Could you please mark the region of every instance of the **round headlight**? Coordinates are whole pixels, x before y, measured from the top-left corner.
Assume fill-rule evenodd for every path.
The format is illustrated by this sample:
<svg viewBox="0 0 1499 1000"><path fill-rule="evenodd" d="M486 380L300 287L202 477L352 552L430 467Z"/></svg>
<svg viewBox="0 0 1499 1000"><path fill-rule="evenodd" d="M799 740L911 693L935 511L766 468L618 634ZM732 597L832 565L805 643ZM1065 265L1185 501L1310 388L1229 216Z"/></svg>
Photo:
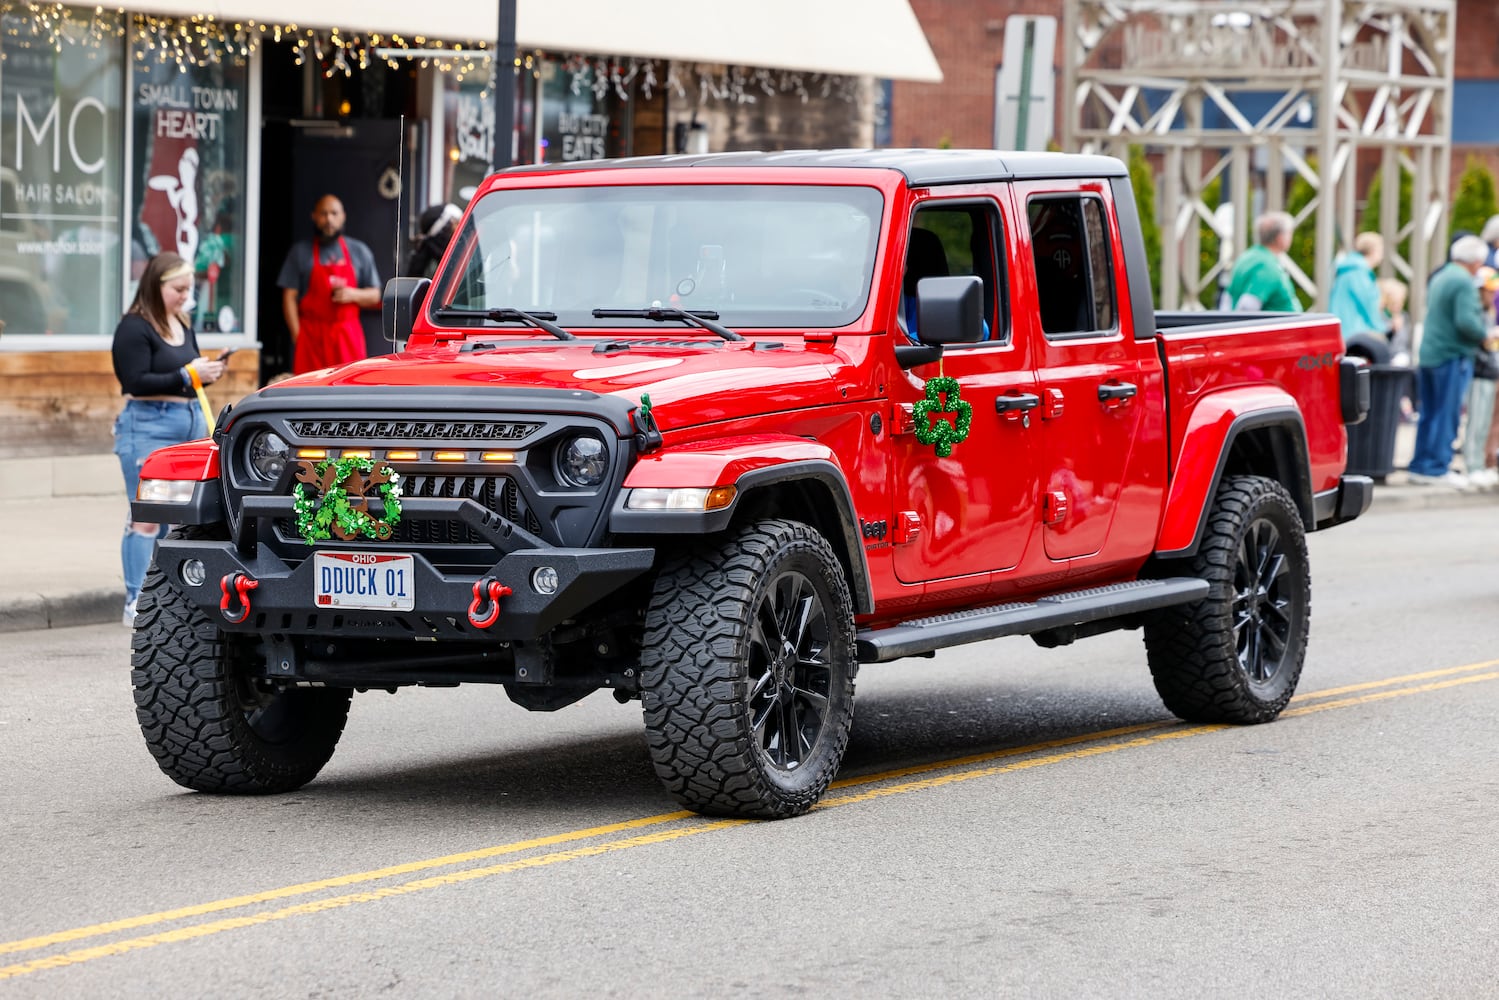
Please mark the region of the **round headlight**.
<svg viewBox="0 0 1499 1000"><path fill-rule="evenodd" d="M608 466L606 446L602 440L591 434L575 436L565 443L559 451L558 470L562 479L571 486L589 488L600 485L604 480Z"/></svg>
<svg viewBox="0 0 1499 1000"><path fill-rule="evenodd" d="M290 455L290 449L286 442L275 433L267 430L255 432L247 446L248 463L252 472L261 479L273 482L279 479L284 471Z"/></svg>

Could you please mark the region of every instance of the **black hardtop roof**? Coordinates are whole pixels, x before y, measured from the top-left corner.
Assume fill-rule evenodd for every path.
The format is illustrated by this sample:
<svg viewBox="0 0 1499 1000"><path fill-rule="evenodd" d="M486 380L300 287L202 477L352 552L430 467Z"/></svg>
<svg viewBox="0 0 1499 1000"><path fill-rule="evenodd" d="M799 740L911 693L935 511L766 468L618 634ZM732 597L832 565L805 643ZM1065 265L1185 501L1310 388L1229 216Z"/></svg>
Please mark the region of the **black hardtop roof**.
<svg viewBox="0 0 1499 1000"><path fill-rule="evenodd" d="M858 168L892 170L902 173L911 187L1034 178L1127 177L1127 170L1119 159L1098 155L968 149L842 149L838 150L797 150L777 152L734 152L694 155L670 155L529 165L509 168L504 174L566 170L598 170L644 168L747 167Z"/></svg>

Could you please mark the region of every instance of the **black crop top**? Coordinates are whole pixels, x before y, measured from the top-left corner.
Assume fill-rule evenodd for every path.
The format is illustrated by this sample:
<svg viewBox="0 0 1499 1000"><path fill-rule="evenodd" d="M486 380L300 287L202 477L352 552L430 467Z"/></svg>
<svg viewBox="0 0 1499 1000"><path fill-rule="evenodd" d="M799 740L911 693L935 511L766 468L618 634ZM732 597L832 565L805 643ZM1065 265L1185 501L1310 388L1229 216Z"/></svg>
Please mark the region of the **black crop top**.
<svg viewBox="0 0 1499 1000"><path fill-rule="evenodd" d="M192 399L195 393L189 384L185 388L181 368L200 357L193 329L185 328L184 344L175 346L168 344L142 315L131 313L123 316L114 333L112 349L113 366L123 394L139 396L179 396Z"/></svg>

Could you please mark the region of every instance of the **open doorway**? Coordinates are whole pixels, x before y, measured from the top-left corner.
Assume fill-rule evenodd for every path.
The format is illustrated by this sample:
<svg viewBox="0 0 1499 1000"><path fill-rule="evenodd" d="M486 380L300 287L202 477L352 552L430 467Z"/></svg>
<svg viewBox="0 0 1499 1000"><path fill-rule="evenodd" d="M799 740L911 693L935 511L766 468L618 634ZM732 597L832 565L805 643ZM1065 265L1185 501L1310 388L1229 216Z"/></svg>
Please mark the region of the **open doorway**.
<svg viewBox="0 0 1499 1000"><path fill-rule="evenodd" d="M422 206L412 204L412 197L425 186L412 171L425 161L417 110L416 67L375 63L327 78L313 63L298 66L289 45L268 45L263 60L263 126L261 146L260 276L258 298L262 383L292 367L292 348L275 279L292 244L312 236L311 211L319 196L334 193L346 209L345 234L369 244L382 285L396 274L408 250L406 235ZM378 309L362 313L367 349L373 355L390 351L381 333Z"/></svg>

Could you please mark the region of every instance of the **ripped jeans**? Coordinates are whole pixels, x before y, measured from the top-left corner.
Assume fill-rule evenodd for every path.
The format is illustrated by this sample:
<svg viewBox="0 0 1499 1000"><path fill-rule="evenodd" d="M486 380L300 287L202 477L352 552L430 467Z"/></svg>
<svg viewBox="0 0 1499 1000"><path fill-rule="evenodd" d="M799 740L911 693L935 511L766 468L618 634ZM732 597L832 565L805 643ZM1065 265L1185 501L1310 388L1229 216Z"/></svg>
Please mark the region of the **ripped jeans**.
<svg viewBox="0 0 1499 1000"><path fill-rule="evenodd" d="M119 459L125 483L127 500L135 498L143 462L155 449L207 436L207 424L201 408L194 402L128 400L114 424L114 452ZM137 531L127 508L121 547L121 554L127 605L137 599L153 554L156 541L163 528L160 524L147 533Z"/></svg>

